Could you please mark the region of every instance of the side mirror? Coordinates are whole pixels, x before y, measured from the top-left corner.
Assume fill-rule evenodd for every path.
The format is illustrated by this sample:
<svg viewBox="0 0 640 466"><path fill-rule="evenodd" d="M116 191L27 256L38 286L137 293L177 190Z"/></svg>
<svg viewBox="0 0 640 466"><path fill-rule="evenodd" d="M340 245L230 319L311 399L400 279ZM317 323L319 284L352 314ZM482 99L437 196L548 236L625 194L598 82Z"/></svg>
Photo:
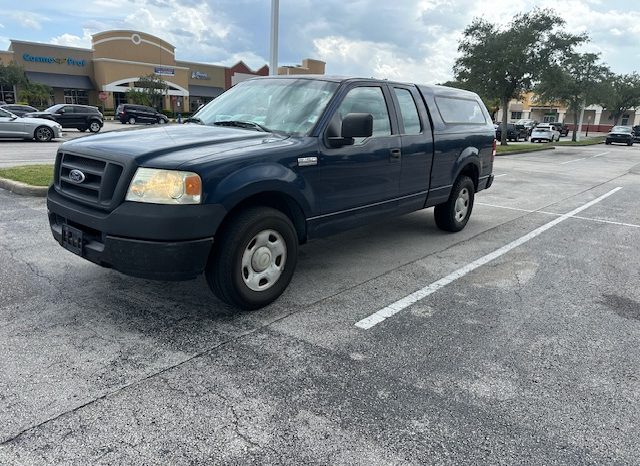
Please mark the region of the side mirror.
<svg viewBox="0 0 640 466"><path fill-rule="evenodd" d="M352 138L371 137L373 130L373 118L371 114L367 113L349 113L342 121L342 129L341 134L343 138Z"/></svg>
<svg viewBox="0 0 640 466"><path fill-rule="evenodd" d="M64 114L65 112L65 110L64 109L60 109L55 113L60 114Z"/></svg>
<svg viewBox="0 0 640 466"><path fill-rule="evenodd" d="M364 138L372 136L373 128L373 118L371 114L365 113L349 113L343 118L341 126L341 137L330 137L329 141L332 147L340 147L346 145L354 145L354 138Z"/></svg>

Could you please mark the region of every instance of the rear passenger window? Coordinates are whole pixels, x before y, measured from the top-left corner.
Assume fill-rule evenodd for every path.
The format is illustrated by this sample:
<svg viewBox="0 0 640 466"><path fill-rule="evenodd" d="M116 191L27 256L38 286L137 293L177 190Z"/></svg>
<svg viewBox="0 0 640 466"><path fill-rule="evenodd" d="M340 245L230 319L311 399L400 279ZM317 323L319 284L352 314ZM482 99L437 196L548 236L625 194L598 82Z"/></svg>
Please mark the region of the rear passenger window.
<svg viewBox="0 0 640 466"><path fill-rule="evenodd" d="M436 97L435 99L439 111L445 123L481 124L486 124L485 116L478 102L474 100L445 97Z"/></svg>
<svg viewBox="0 0 640 466"><path fill-rule="evenodd" d="M370 113L373 117L373 137L391 136L391 131L390 120L385 99L381 87L357 87L348 92L337 111L340 120L350 113ZM356 144L361 143L363 139L357 138Z"/></svg>
<svg viewBox="0 0 640 466"><path fill-rule="evenodd" d="M411 135L420 134L422 129L418 112L414 99L410 91L406 89L394 88L394 90L399 106L401 115L404 125L404 134Z"/></svg>

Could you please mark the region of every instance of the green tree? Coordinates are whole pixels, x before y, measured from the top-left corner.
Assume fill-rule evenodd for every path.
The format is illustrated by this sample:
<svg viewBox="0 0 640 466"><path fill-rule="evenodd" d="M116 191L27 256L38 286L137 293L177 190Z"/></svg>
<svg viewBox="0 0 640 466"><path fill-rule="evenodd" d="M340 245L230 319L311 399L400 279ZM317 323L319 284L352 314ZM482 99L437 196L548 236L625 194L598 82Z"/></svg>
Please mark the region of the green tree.
<svg viewBox="0 0 640 466"><path fill-rule="evenodd" d="M560 17L553 13L535 8L530 12L519 14L504 28L477 17L465 30L458 49L462 56L455 61L454 70L455 78L486 99L499 99L503 111L502 122L505 126L508 121L507 111L510 100L520 98L527 92L531 90L537 79L563 55L572 51L574 46L586 40L586 36L572 34L561 30L565 23ZM506 145L507 132L502 130L501 145Z"/></svg>
<svg viewBox="0 0 640 466"><path fill-rule="evenodd" d="M149 94L135 88L130 88L126 93L127 102L132 104L136 104L150 106L151 104L151 100Z"/></svg>
<svg viewBox="0 0 640 466"><path fill-rule="evenodd" d="M27 82L25 85L24 83L19 94L19 101L27 102L31 105L36 107L43 108L48 106L51 94L53 91L51 87L40 83Z"/></svg>
<svg viewBox="0 0 640 466"><path fill-rule="evenodd" d="M537 101L541 103L556 102L563 104L573 116L574 127L572 140L576 141L578 121L579 116L585 107L600 102L604 94L603 88L610 74L609 68L605 65L600 63L598 54L588 53L569 53L562 60L559 65L552 66L543 74L541 79L534 89Z"/></svg>
<svg viewBox="0 0 640 466"><path fill-rule="evenodd" d="M25 85L28 81L26 74L23 68L17 64L13 62L6 65L0 63L0 84L5 86Z"/></svg>
<svg viewBox="0 0 640 466"><path fill-rule="evenodd" d="M139 80L135 83L135 87L131 89L127 92L127 98L137 99L134 103L153 106L155 108L159 110L162 108L162 104L163 96L167 95L169 87L161 77L154 74L150 74L139 77Z"/></svg>
<svg viewBox="0 0 640 466"><path fill-rule="evenodd" d="M615 126L619 123L621 118L629 109L640 107L640 75L635 73L620 75L612 75L605 87L605 91L602 96L600 103L604 107L610 112Z"/></svg>

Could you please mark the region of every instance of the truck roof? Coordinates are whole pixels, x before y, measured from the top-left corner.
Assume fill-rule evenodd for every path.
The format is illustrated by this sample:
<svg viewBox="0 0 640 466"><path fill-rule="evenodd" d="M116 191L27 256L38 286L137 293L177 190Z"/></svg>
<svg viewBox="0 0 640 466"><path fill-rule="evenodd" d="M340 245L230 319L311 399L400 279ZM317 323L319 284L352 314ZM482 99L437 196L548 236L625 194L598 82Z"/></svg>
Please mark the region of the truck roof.
<svg viewBox="0 0 640 466"><path fill-rule="evenodd" d="M367 78L352 76L325 75L306 74L308 75L288 75L268 76L269 78L278 79L301 79L318 80L341 83L347 81L367 81L379 83L410 85L418 86L423 93L438 96L452 96L472 98L479 98L477 94L471 91L462 89L438 85L432 85L389 80L372 78ZM260 79L266 77L258 77L252 79Z"/></svg>

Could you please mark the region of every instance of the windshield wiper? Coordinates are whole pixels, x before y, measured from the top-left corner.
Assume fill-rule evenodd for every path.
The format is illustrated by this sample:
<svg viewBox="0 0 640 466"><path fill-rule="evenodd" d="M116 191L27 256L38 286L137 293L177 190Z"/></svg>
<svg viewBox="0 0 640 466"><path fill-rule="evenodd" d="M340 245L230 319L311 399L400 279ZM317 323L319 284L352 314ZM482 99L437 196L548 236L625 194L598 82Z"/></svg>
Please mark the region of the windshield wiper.
<svg viewBox="0 0 640 466"><path fill-rule="evenodd" d="M257 123L249 121L229 120L214 122L213 125L220 126L229 126L245 128L251 128L256 129L263 132L272 132L269 129Z"/></svg>
<svg viewBox="0 0 640 466"><path fill-rule="evenodd" d="M184 120L184 123L191 123L204 124L204 123L200 118L196 117L189 117Z"/></svg>

